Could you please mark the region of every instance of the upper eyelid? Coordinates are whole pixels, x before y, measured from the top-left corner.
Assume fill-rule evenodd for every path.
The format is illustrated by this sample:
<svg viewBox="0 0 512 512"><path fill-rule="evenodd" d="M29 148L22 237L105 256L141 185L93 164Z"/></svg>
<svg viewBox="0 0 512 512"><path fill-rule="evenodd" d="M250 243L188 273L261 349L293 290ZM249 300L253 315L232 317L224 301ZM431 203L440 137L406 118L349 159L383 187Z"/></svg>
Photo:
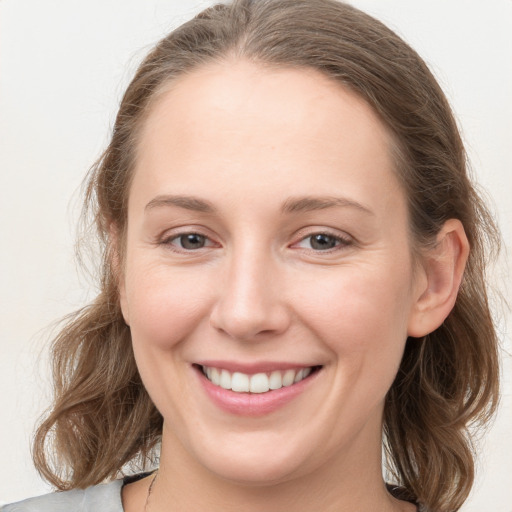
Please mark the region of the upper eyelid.
<svg viewBox="0 0 512 512"><path fill-rule="evenodd" d="M294 237L294 243L301 241L309 237L320 234L346 241L355 242L354 237L343 231L337 230L333 228L316 226L312 227L303 228L297 231Z"/></svg>
<svg viewBox="0 0 512 512"><path fill-rule="evenodd" d="M188 234L195 234L203 236L208 239L213 240L215 237L211 235L211 231L201 226L188 225L184 225L164 230L161 234L156 237L160 240L166 240L174 238Z"/></svg>
<svg viewBox="0 0 512 512"><path fill-rule="evenodd" d="M331 248L320 251L313 249L309 249L316 252L326 252L337 249L337 248L349 246L354 244L353 240L348 237L337 235L333 235L329 233L322 232L313 233L302 237L292 244L291 245L292 247L297 245L308 239L313 237L316 235L323 235L328 236L334 238L338 242L336 246Z"/></svg>

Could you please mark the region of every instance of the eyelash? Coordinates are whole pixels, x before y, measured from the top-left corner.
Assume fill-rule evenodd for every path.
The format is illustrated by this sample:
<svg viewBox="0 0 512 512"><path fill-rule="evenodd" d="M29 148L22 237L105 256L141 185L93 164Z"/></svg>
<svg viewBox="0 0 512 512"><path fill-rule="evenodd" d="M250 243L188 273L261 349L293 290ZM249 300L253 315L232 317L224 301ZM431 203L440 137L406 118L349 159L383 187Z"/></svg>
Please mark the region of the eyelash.
<svg viewBox="0 0 512 512"><path fill-rule="evenodd" d="M353 240L347 237L332 233L324 230L325 231L316 231L300 238L298 242L291 244L290 248L301 248L300 244L308 240L310 240L310 247L301 247L310 253L319 254L327 254L342 250L354 244ZM158 244L168 247L174 252L179 253L190 254L205 249L218 246L211 238L197 231L188 231L179 233L163 238ZM183 247L184 238L192 236L200 237L204 243L201 247L195 248L189 248ZM335 245L322 249L316 249L311 246L314 237L325 237ZM175 241L181 241L180 246L175 246Z"/></svg>

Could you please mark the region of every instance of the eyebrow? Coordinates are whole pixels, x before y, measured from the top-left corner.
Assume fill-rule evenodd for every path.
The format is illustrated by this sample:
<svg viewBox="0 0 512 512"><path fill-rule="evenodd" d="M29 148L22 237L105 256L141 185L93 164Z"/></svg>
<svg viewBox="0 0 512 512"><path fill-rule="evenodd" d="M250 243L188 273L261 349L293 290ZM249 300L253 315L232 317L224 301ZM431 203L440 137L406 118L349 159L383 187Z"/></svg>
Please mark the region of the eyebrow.
<svg viewBox="0 0 512 512"><path fill-rule="evenodd" d="M154 198L146 205L145 210L147 211L156 208L166 206L176 206L185 209L205 213L213 213L217 210L211 203L205 200L190 196L174 195L162 195Z"/></svg>
<svg viewBox="0 0 512 512"><path fill-rule="evenodd" d="M356 209L370 215L375 215L370 209L355 201L347 198L327 196L304 196L306 197L291 198L287 199L283 204L281 209L283 213L296 213L320 210L336 207L347 207ZM146 205L145 211L160 207L174 206L185 209L203 213L214 213L218 210L208 201L191 196L179 195L161 195L154 198Z"/></svg>
<svg viewBox="0 0 512 512"><path fill-rule="evenodd" d="M327 196L328 197L306 196L307 197L290 198L283 203L282 211L285 213L295 213L326 209L336 207L346 207L353 208L370 215L374 215L374 212L367 207L353 200L347 198Z"/></svg>

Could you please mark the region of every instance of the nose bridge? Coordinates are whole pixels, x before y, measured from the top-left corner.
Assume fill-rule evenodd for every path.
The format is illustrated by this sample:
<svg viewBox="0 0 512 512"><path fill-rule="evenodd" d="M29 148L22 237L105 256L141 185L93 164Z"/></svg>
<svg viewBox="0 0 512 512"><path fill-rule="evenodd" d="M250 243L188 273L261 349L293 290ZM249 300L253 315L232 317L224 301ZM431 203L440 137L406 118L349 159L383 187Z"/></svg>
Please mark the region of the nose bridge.
<svg viewBox="0 0 512 512"><path fill-rule="evenodd" d="M277 334L286 329L289 320L281 291L281 275L279 271L278 264L269 247L263 247L252 240L246 240L233 248L226 264L225 271L219 283L218 297L212 313L212 325L235 339L249 339L258 337L263 334Z"/></svg>

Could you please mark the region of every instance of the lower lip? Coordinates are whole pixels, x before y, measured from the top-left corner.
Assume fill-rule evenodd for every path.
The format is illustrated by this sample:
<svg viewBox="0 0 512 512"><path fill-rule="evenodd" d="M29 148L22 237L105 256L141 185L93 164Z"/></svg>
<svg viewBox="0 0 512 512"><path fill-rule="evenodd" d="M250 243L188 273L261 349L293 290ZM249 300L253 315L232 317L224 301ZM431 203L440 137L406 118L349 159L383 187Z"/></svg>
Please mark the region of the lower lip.
<svg viewBox="0 0 512 512"><path fill-rule="evenodd" d="M301 381L290 386L284 387L264 393L246 393L234 392L215 385L198 369L197 372L200 381L206 393L214 403L221 409L232 414L244 416L260 416L269 414L283 407L303 392L316 378L320 371L316 371Z"/></svg>

